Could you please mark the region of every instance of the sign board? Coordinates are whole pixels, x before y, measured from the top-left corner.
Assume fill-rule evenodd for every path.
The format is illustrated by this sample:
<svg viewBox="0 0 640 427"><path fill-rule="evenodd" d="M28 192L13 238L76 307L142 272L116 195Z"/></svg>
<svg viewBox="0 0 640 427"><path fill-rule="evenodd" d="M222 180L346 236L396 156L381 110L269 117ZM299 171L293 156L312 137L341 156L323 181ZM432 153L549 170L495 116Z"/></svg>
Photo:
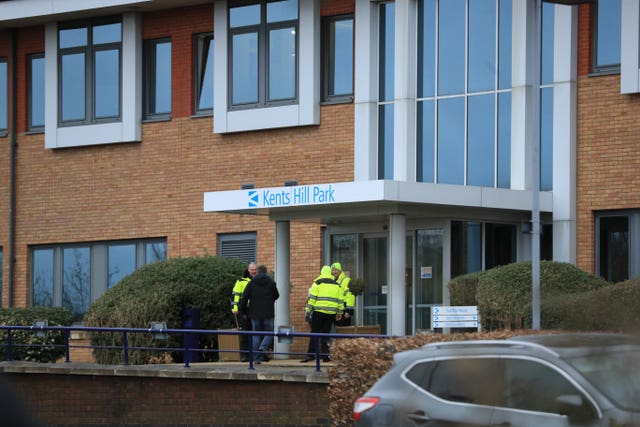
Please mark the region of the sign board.
<svg viewBox="0 0 640 427"><path fill-rule="evenodd" d="M478 306L434 306L431 308L432 318L432 328L474 328L480 331L481 327L479 319Z"/></svg>
<svg viewBox="0 0 640 427"><path fill-rule="evenodd" d="M421 279L431 279L432 277L432 267L430 266L422 266L420 270L421 272Z"/></svg>

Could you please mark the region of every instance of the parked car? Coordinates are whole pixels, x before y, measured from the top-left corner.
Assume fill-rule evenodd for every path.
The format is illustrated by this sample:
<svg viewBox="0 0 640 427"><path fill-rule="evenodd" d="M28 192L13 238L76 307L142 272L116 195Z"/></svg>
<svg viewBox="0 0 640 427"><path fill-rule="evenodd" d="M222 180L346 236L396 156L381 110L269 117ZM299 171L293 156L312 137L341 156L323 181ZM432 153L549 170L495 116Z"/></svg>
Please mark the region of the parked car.
<svg viewBox="0 0 640 427"><path fill-rule="evenodd" d="M520 336L505 340L454 341L429 344L417 349L395 354L393 366L354 405L354 426L423 426L427 427L494 426L540 427L573 426L640 426L640 341L631 336L611 333L567 333Z"/></svg>

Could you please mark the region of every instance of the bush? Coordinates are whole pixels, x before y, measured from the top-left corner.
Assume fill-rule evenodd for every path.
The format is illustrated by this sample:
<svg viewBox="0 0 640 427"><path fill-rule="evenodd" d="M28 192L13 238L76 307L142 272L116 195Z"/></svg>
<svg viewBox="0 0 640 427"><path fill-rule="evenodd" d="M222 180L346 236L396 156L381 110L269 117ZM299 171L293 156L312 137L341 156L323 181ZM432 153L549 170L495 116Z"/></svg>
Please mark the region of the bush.
<svg viewBox="0 0 640 427"><path fill-rule="evenodd" d="M481 271L458 276L451 280L448 284L450 295L450 304L457 306L474 306L478 305L476 294L480 277L486 273L486 271Z"/></svg>
<svg viewBox="0 0 640 427"><path fill-rule="evenodd" d="M588 292L572 295L568 297L562 296L549 299L543 304L541 317L543 321L542 326L546 328L561 328L569 330L600 331L613 331L636 332L640 324L640 277L636 279L610 285Z"/></svg>
<svg viewBox="0 0 640 427"><path fill-rule="evenodd" d="M483 326L486 330L496 329L531 328L531 302L532 294L531 261L524 261L490 269L483 275L479 277L477 293L478 304ZM542 261L540 265L540 285L541 305L548 299L556 296L582 293L607 286L609 284L603 278L587 273L568 263Z"/></svg>
<svg viewBox="0 0 640 427"><path fill-rule="evenodd" d="M21 360L37 362L55 362L65 355L64 340L64 331L48 331L45 337L38 337L34 331L26 330L12 330L12 352L13 360ZM64 308L46 307L30 307L26 308L6 308L0 309L0 324L10 326L33 326L36 321L47 321L49 326L70 326L73 318L72 312ZM8 355L7 346L7 334L5 330L0 336L0 360L7 360Z"/></svg>
<svg viewBox="0 0 640 427"><path fill-rule="evenodd" d="M136 271L123 279L90 306L84 320L85 326L110 327L148 328L152 322L166 322L168 329L182 329L184 322L183 311L187 309L199 309L199 329L228 329L236 326L230 313L230 302L233 285L246 269L246 265L239 260L210 256L175 258L150 264ZM123 363L122 333L101 332L92 334L91 342L95 346L116 346L116 349L94 349L93 353L97 363L114 364ZM129 347L144 347L183 348L182 335L169 334L167 341L157 341L149 334L135 333L128 336ZM158 351L130 350L129 362L133 364L144 364L159 357ZM217 349L217 339L213 336L200 336L198 344L199 349ZM217 360L217 353L203 353L198 355L206 360ZM182 360L182 352L177 350L173 357L177 362Z"/></svg>

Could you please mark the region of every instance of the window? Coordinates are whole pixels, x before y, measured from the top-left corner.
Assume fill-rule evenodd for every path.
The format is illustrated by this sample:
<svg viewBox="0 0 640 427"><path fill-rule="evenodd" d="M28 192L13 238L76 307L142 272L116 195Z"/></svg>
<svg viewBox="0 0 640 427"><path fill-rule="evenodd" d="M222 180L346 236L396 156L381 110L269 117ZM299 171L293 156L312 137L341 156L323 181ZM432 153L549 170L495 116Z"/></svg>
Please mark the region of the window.
<svg viewBox="0 0 640 427"><path fill-rule="evenodd" d="M230 62L229 67L230 80L229 91L229 105L233 108L253 108L285 103L293 103L297 101L297 66L298 0L265 1L261 0L248 2L230 2L228 18Z"/></svg>
<svg viewBox="0 0 640 427"><path fill-rule="evenodd" d="M379 92L378 121L379 125L378 134L378 179L393 179L394 175L393 165L394 161L393 153L394 145L394 81L395 53L395 3L385 3L380 5L380 18L379 22L380 28L379 55Z"/></svg>
<svg viewBox="0 0 640 427"><path fill-rule="evenodd" d="M194 68L196 73L195 78L196 85L195 92L196 96L195 103L195 110L196 114L210 114L213 109L213 101L214 93L213 84L214 78L213 73L214 49L213 36L210 32L209 34L201 34L196 36L196 63Z"/></svg>
<svg viewBox="0 0 640 427"><path fill-rule="evenodd" d="M145 93L144 99L145 103L145 117L148 119L163 118L169 118L172 111L172 88L171 84L172 70L172 44L170 39L156 39L145 41L145 87L144 85Z"/></svg>
<svg viewBox="0 0 640 427"><path fill-rule="evenodd" d="M29 56L29 104L29 130L37 130L41 131L44 126L45 104L44 94L45 92L45 61L44 54L34 54Z"/></svg>
<svg viewBox="0 0 640 427"><path fill-rule="evenodd" d="M594 72L618 72L620 68L621 58L621 37L622 15L622 0L597 0L595 4L594 23L593 27L595 32L593 39L594 41L594 50L593 68Z"/></svg>
<svg viewBox="0 0 640 427"><path fill-rule="evenodd" d="M166 241L162 239L82 244L35 246L31 248L31 293L33 306L49 306L64 307L72 311L76 321L81 320L89 305L93 301L124 277L142 266L161 259L166 259Z"/></svg>
<svg viewBox="0 0 640 427"><path fill-rule="evenodd" d="M6 136L8 127L8 75L7 62L6 58L0 58L0 136Z"/></svg>
<svg viewBox="0 0 640 427"><path fill-rule="evenodd" d="M596 237L597 245L596 249L597 253L596 261L598 274L608 281L614 283L623 281L635 276L640 271L637 262L632 261L632 265L629 261L634 259L631 255L637 252L638 248L634 245L635 252L632 252L631 244L635 242L631 239L636 238L635 233L632 236L630 232L633 224L638 222L638 213L634 214L614 214L597 216L596 223L597 234ZM635 273L631 274L629 267L633 267Z"/></svg>
<svg viewBox="0 0 640 427"><path fill-rule="evenodd" d="M226 258L236 258L241 260L246 263L255 262L257 254L256 233L252 232L250 233L224 234L218 235L218 250L219 256Z"/></svg>
<svg viewBox="0 0 640 427"><path fill-rule="evenodd" d="M323 71L323 101L330 102L351 101L353 94L353 59L354 61L353 42L354 31L353 22L353 15L346 15L344 16L333 16L324 18L322 27L323 35L322 57Z"/></svg>
<svg viewBox="0 0 640 427"><path fill-rule="evenodd" d="M59 118L60 124L95 123L101 121L114 121L120 119L121 87L120 81L121 71L122 23L110 21L92 25L61 27L58 32L58 66L60 95L59 106L60 111Z"/></svg>

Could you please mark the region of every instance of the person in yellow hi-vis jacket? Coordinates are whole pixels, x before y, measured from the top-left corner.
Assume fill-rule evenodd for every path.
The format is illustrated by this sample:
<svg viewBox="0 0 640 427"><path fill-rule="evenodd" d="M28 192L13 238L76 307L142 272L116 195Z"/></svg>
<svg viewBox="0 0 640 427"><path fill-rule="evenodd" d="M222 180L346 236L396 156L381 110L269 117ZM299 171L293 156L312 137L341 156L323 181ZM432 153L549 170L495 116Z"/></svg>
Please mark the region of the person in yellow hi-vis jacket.
<svg viewBox="0 0 640 427"><path fill-rule="evenodd" d="M236 281L232 291L232 299L231 303L232 307L232 313L236 319L236 323L239 329L245 331L251 331L252 327L251 320L246 313L244 314L239 314L239 306L240 300L245 289L250 280L257 274L257 265L255 262L251 262L248 266L242 277ZM240 357L242 362L248 361L249 339L249 335L240 335Z"/></svg>
<svg viewBox="0 0 640 427"><path fill-rule="evenodd" d="M331 266L331 272L334 278L340 285L344 291L345 308L342 319L335 322L336 326L351 326L352 320L355 310L355 303L356 299L354 294L350 291L349 286L351 279L343 272L341 263L335 261Z"/></svg>
<svg viewBox="0 0 640 427"><path fill-rule="evenodd" d="M335 280L331 274L331 270L330 266L323 266L319 277L315 280L310 289L306 307L307 315L311 314L311 332L316 333L329 333L335 321L341 319L344 308L344 291L340 285ZM310 337L307 352L307 356L301 360L301 364L315 359L316 345L316 337ZM320 353L323 354L322 359L325 362L330 361L328 343L327 337L320 340L321 346Z"/></svg>

